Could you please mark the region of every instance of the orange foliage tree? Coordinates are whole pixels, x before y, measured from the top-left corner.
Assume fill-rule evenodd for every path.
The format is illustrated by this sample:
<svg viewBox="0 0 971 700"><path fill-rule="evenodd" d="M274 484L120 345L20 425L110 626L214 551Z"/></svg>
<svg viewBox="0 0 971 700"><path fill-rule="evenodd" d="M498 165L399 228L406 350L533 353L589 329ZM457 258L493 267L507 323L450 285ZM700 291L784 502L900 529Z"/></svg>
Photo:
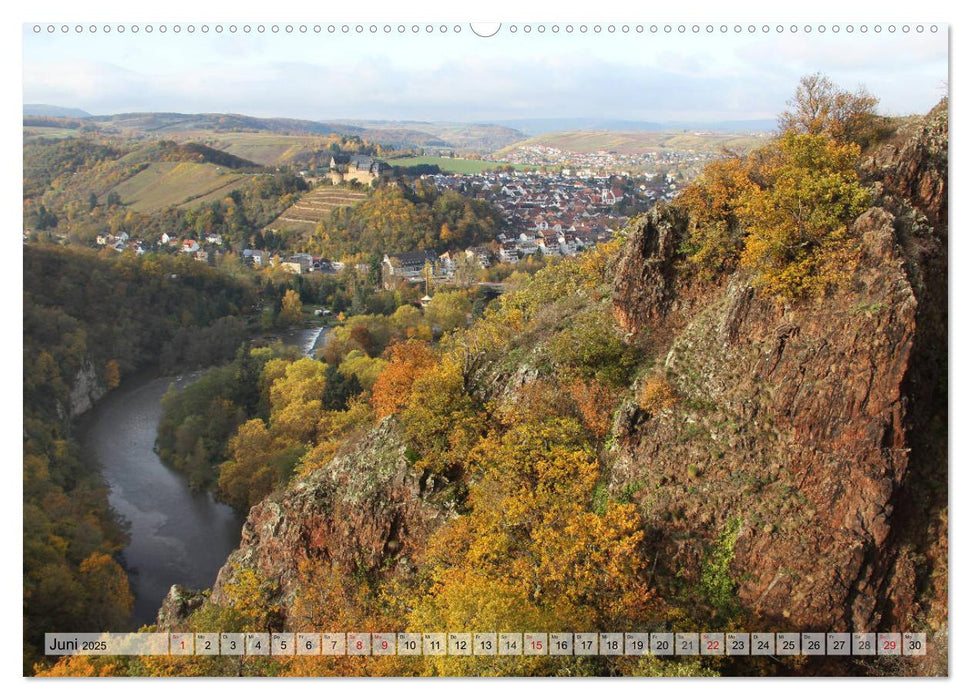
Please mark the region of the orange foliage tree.
<svg viewBox="0 0 971 700"><path fill-rule="evenodd" d="M389 362L375 382L372 393L372 403L378 419L398 412L406 403L413 384L419 376L433 366L435 359L434 353L426 343L414 340L391 345L385 353Z"/></svg>

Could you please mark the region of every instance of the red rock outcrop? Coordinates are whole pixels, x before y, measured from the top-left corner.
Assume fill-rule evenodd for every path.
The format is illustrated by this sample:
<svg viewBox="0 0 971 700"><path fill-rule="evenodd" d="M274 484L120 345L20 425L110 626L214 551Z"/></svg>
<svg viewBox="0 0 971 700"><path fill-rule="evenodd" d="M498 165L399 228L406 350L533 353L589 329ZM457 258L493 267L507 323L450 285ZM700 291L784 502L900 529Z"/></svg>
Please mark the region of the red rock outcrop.
<svg viewBox="0 0 971 700"><path fill-rule="evenodd" d="M218 575L211 598L216 604L225 603L225 587L241 569L253 570L274 586L277 603L285 612L297 591L299 566L304 561L331 562L342 572L366 574L390 564L389 575L397 566L407 566L415 543L421 543L444 512L423 499L424 484L421 474L412 467L393 419L387 418L344 451L306 476L295 481L283 491L268 497L252 508L244 525L240 546L230 556Z"/></svg>
<svg viewBox="0 0 971 700"><path fill-rule="evenodd" d="M708 549L725 528L739 528L731 568L742 606L769 628L837 630L899 629L928 614L927 591L946 564L939 551L946 538L946 385L947 107L933 111L905 140L869 157L866 172L881 194L853 226L862 243L862 263L834 297L782 306L755 293L742 271L700 297L695 290L678 299L692 282L678 277L677 246L683 232L670 212L654 213L629 239L614 287L615 316L630 332L672 339L657 349L657 364L680 398L677 406L648 412L630 402L617 415L611 480L614 490L635 491L646 515L652 551L660 569L697 583Z"/></svg>

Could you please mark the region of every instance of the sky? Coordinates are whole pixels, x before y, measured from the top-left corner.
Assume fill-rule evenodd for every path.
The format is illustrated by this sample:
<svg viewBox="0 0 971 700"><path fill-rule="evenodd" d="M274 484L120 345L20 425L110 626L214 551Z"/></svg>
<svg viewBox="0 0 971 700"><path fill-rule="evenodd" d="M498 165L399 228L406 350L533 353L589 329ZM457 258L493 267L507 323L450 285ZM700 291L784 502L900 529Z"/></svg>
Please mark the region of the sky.
<svg viewBox="0 0 971 700"><path fill-rule="evenodd" d="M36 34L32 23L23 27L23 101L79 108L94 114L151 111L188 112L229 112L261 117L451 121L464 122L550 117L699 122L774 118L785 106L800 77L820 70L846 89L863 86L880 99L880 111L894 115L926 112L946 93L948 77L948 26L924 24L922 33L881 25L882 32L839 29L789 31L777 32L775 24L736 34L732 24L724 35L719 28L664 32L664 25L640 25L595 33L590 23L585 33L550 24L515 27L505 25L489 39L476 36L467 23L413 33L410 25L399 35L396 23L386 35L383 23L358 35L351 24L347 34L326 24L286 33L284 23L274 35L269 23L261 36L253 22L251 32L208 29L176 34L169 23L166 33L140 25L140 32L99 29L48 33L46 24Z"/></svg>

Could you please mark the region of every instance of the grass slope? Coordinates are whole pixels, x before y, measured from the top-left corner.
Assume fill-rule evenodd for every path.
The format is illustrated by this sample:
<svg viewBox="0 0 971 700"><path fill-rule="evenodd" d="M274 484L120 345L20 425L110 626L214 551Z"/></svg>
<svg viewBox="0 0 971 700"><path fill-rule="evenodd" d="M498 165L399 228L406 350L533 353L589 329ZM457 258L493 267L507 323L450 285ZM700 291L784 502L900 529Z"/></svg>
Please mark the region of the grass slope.
<svg viewBox="0 0 971 700"><path fill-rule="evenodd" d="M210 146L244 159L263 165L279 165L288 163L301 154L313 152L314 148L324 148L326 141L316 136L291 135L268 133L221 133L193 132L191 135L194 140L200 140Z"/></svg>
<svg viewBox="0 0 971 700"><path fill-rule="evenodd" d="M113 188L127 205L138 211L149 211L176 205L196 204L223 196L232 189L241 185L252 176L240 174L231 170L205 163L173 162L150 163L145 169Z"/></svg>

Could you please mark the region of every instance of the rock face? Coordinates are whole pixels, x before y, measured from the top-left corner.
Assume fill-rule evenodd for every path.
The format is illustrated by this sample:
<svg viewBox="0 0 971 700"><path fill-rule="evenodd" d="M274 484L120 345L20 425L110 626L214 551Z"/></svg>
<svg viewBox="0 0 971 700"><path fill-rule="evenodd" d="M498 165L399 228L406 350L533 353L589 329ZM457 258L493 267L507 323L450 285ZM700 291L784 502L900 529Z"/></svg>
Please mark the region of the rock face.
<svg viewBox="0 0 971 700"><path fill-rule="evenodd" d="M676 301L689 284L678 279L676 259L680 231L675 217L663 210L653 214L629 240L615 284L615 315L629 331L671 339L658 348L657 362L680 398L678 405L650 413L630 403L618 412L611 487L635 492L647 519L653 557L671 576L678 571L696 582L708 548L725 529L738 529L731 569L742 605L769 627L842 630L889 629L910 624L947 558L940 551L947 532L941 517L946 508L946 363L947 109L931 114L907 140L868 160L869 177L883 194L853 225L862 242L862 262L836 296L782 307L757 295L742 272L700 297L691 291Z"/></svg>
<svg viewBox="0 0 971 700"><path fill-rule="evenodd" d="M72 387L69 399L70 403L69 408L70 418L74 419L89 410L107 391L106 387L99 380L96 369L90 361L86 361L81 367Z"/></svg>
<svg viewBox="0 0 971 700"><path fill-rule="evenodd" d="M395 567L408 566L413 544L422 540L435 521L442 517L442 511L423 500L424 486L422 476L411 464L393 418L387 418L348 449L280 493L272 495L251 509L243 529L241 543L218 574L211 598L217 604L225 602L225 587L240 569L251 569L274 583L279 597L274 601L286 611L297 590L297 576L301 562L307 560L331 562L344 571L366 573L387 565L386 573L393 572Z"/></svg>
<svg viewBox="0 0 971 700"><path fill-rule="evenodd" d="M178 630L186 619L206 601L205 594L187 589L177 584L172 586L164 599L157 617L157 627L159 631L171 631Z"/></svg>
<svg viewBox="0 0 971 700"><path fill-rule="evenodd" d="M614 288L614 310L618 323L626 330L630 331L645 323L655 322L662 318L668 310L674 294L675 260L679 231L686 223L675 210L665 205L659 205L646 214L631 236L618 262Z"/></svg>

